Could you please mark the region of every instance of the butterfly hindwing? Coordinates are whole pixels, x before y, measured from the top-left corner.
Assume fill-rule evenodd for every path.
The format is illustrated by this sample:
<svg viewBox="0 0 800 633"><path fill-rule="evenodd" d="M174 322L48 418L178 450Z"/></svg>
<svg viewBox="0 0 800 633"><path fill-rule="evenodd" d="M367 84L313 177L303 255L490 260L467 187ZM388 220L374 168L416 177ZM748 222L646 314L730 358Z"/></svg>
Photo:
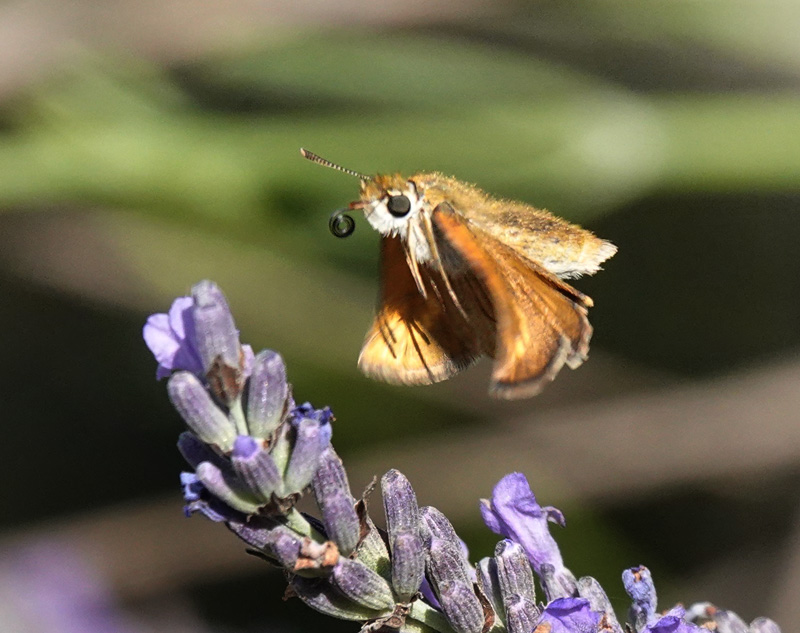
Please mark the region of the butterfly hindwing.
<svg viewBox="0 0 800 633"><path fill-rule="evenodd" d="M381 241L381 295L376 317L366 337L359 359L359 368L368 376L395 384L427 384L444 380L470 365L484 352L464 316L440 289L444 286L436 272L422 265L418 266L418 278L425 291L423 295L411 272L402 243L398 237L383 237ZM479 286L465 277L460 282L459 290L468 296L470 282L474 288Z"/></svg>
<svg viewBox="0 0 800 633"><path fill-rule="evenodd" d="M552 380L564 364L574 368L581 364L588 354L588 345L592 330L587 317L587 308L592 301L519 252L472 226L445 205L440 205L433 213L433 222L438 240L455 250L482 285L491 301L496 330L496 345L491 354L494 359L491 390L495 396L506 398L528 397L538 392L546 382Z"/></svg>

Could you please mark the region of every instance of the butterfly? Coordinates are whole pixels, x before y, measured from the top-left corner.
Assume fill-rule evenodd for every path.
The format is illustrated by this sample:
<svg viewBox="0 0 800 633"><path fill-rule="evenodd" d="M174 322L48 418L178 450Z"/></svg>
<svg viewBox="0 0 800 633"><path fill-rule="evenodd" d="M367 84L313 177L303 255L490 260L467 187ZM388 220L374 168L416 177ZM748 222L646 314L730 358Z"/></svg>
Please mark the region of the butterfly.
<svg viewBox="0 0 800 633"><path fill-rule="evenodd" d="M365 375L393 384L412 385L431 384L451 377L484 356L494 359L489 393L497 398L513 399L533 396L565 366L575 369L587 358L592 329L587 315L593 301L563 280L595 273L617 250L616 246L573 224L524 203L493 198L476 187L438 173L417 173L407 177L397 174L367 176L335 164L301 148L304 158L360 178L360 198L350 204L347 210L362 210L368 223L381 234L380 295L376 318L367 334L357 364ZM353 232L355 222L343 209L331 216L331 231L340 238Z"/></svg>

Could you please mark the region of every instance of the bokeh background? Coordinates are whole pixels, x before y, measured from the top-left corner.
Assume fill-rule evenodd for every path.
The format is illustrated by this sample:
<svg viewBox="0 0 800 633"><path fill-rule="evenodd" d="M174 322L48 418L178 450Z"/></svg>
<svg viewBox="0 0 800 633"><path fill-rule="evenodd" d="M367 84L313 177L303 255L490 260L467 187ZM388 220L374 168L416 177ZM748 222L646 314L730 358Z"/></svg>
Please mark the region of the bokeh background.
<svg viewBox="0 0 800 633"><path fill-rule="evenodd" d="M748 619L768 614L790 632L800 620L800 246L800 7L794 2L512 2L433 0L400 3L309 0L151 1L27 0L0 5L0 416L0 630L10 633L356 630L281 599L284 581L220 526L182 515L175 441L181 427L140 336L142 323L201 278L212 278L226 291L245 341L283 352L298 399L331 406L338 417L333 436L357 490L393 466L410 476L422 504L436 505L452 518L476 559L490 553L496 538L481 525L476 503L506 471L525 471L541 502L562 508L569 526L555 534L574 573L596 575L620 607L627 603L619 578L622 568L643 562L653 571L663 606L708 599ZM620 247L601 274L575 284L595 299L592 359L530 401L502 404L486 397L488 363L440 386L396 389L360 377L355 363L377 296L377 236L362 219L350 240L337 240L328 233L327 215L356 197L356 181L300 159L301 145L360 172L441 170L503 196L521 199L583 224Z"/></svg>

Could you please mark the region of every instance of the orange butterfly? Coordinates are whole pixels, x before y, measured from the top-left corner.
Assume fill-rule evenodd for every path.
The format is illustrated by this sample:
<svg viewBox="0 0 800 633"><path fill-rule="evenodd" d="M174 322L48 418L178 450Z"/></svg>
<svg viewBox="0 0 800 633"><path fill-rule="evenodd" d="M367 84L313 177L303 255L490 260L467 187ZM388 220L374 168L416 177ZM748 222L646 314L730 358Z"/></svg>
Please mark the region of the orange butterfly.
<svg viewBox="0 0 800 633"><path fill-rule="evenodd" d="M618 249L586 230L526 204L495 199L475 187L437 173L418 173L406 178L398 174L369 177L337 165L303 149L301 155L315 162L361 178L360 199L350 204L349 209L362 209L368 222L381 234L381 295L377 315L363 346L357 365L368 376L395 384L418 385L443 381L485 355L494 359L490 390L493 396L511 399L533 396L566 365L576 369L587 357L592 328L586 314L593 301L561 280L595 272ZM350 235L354 226L352 218L340 211L331 218L331 231L340 236Z"/></svg>

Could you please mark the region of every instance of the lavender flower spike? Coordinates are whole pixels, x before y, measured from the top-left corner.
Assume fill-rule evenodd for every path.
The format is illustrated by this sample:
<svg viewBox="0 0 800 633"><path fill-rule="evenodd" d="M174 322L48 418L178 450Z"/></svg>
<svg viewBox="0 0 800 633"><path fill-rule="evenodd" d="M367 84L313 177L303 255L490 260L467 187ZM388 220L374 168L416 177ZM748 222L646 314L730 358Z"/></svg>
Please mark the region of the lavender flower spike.
<svg viewBox="0 0 800 633"><path fill-rule="evenodd" d="M241 346L225 297L213 282L200 282L189 297L177 298L168 314L154 314L143 328L146 341L159 363L157 377L170 376L169 396L191 430L180 435L178 448L194 472L181 473L186 516L199 513L226 526L263 557L282 568L289 580L289 593L323 614L361 622L361 633L621 633L630 629L640 633L781 633L775 622L760 617L749 625L733 613L701 602L687 610L679 605L660 615L656 610L656 592L649 571L642 566L627 570L622 577L632 601L633 626L618 623L603 588L590 576L577 581L564 564L547 522L564 525L563 515L553 507L540 507L525 477L518 472L506 476L495 486L491 500L482 500L481 512L488 527L504 537L492 558L484 558L476 568L469 563L467 549L444 514L432 507L419 508L411 483L395 469L380 480L389 538L381 533L367 513L366 499L356 505L341 461L330 444L333 417L330 409L294 404L282 359L275 352L263 351L253 360L248 346ZM295 504L310 484L322 514L322 521L296 509ZM537 574L547 600L536 605L533 575Z"/></svg>

